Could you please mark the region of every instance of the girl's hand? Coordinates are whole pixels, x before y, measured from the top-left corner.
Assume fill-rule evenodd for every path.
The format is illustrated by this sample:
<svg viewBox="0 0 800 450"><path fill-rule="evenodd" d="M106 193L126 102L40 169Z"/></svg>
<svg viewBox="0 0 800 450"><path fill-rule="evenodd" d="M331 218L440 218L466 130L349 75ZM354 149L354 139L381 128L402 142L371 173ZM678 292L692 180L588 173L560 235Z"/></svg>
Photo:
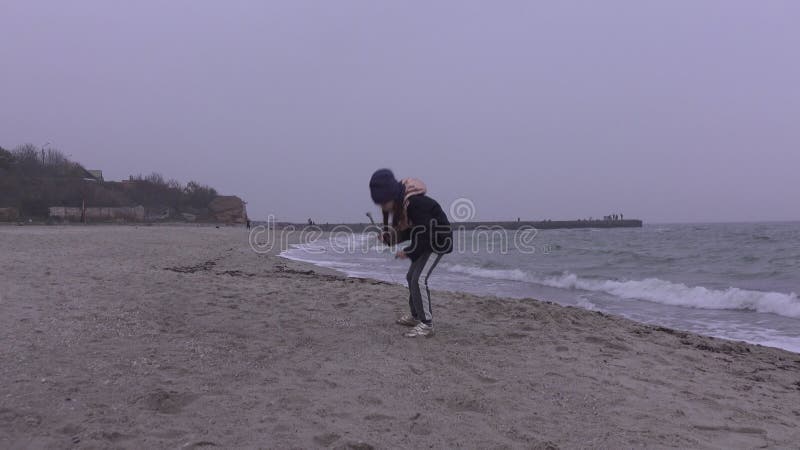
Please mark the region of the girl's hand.
<svg viewBox="0 0 800 450"><path fill-rule="evenodd" d="M407 257L406 253L402 250L400 250L395 254L396 259L406 259Z"/></svg>

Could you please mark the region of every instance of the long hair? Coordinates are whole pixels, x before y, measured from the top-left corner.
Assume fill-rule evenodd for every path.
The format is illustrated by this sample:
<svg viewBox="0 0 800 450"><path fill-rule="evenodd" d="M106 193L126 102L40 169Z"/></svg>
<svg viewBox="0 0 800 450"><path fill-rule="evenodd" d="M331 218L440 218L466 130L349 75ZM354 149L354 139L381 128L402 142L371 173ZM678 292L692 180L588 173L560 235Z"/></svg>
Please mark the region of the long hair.
<svg viewBox="0 0 800 450"><path fill-rule="evenodd" d="M406 230L410 228L411 224L407 216L407 209L409 204L409 200L412 196L425 194L427 191L426 185L420 180L413 178L405 178L400 181L401 189L397 199L395 199L393 212L383 212L383 219L384 229L386 232L390 228L395 231L395 238L398 233ZM389 217L391 214L391 227L389 227Z"/></svg>

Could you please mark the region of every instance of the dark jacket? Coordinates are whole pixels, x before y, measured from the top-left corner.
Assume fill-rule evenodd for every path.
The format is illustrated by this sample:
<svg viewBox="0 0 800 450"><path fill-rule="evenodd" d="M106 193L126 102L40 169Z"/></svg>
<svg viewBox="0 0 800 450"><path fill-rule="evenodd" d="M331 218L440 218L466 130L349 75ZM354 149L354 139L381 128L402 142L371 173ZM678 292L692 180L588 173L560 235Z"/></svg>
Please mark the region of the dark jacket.
<svg viewBox="0 0 800 450"><path fill-rule="evenodd" d="M448 218L438 203L426 195L422 194L409 197L407 216L412 227L401 234L399 241L410 240L410 244L403 250L412 261L417 259L423 255L431 252L443 254L452 252L453 244L452 230Z"/></svg>

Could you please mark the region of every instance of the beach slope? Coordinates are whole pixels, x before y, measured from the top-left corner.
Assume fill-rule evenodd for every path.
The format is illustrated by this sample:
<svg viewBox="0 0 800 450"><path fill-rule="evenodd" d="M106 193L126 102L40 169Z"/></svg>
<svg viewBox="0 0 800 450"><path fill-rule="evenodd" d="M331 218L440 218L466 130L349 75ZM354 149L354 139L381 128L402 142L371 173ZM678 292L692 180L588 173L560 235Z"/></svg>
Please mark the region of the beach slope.
<svg viewBox="0 0 800 450"><path fill-rule="evenodd" d="M795 448L800 440L800 354L648 326L603 314L536 301L493 298L454 293L435 293L436 337L409 341L392 321L408 306L405 288L369 280L349 279L270 254L253 253L244 229L221 228L96 226L92 227L0 227L0 448L201 448L318 448L644 448Z"/></svg>

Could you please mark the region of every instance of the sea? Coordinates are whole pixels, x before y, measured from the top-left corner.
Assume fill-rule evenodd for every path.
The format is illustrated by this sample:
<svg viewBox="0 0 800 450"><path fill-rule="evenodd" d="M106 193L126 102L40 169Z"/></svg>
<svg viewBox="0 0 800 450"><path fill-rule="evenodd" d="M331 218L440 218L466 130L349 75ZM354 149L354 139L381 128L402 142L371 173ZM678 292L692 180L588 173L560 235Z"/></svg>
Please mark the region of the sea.
<svg viewBox="0 0 800 450"><path fill-rule="evenodd" d="M647 224L641 228L538 230L456 229L454 236L456 250L444 257L429 280L430 288L506 297L544 300L622 316L637 321L733 340L738 340L800 352L800 222L776 223L670 224ZM395 249L379 243L375 234L339 232L307 239L282 253L284 257L338 270L352 277L371 278L404 285L408 261L393 259Z"/></svg>

